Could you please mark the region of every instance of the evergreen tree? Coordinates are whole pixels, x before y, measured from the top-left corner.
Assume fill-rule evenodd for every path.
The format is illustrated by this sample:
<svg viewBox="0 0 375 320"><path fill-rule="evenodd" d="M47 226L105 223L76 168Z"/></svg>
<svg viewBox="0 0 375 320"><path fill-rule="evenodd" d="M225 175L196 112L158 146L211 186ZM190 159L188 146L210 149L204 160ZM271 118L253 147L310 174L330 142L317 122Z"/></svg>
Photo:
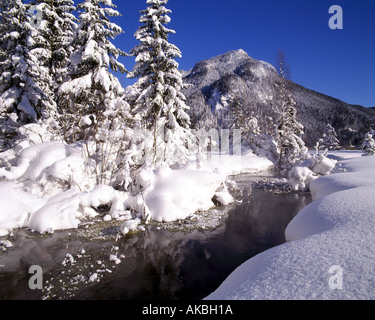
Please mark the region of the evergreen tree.
<svg viewBox="0 0 375 320"><path fill-rule="evenodd" d="M51 1L42 1L38 0L31 3L29 10L30 16L30 23L33 28L32 31L33 43L30 47L30 57L33 62L29 67L29 71L32 76L35 83L43 92L43 98L38 101L37 109L41 119L50 121L51 125L56 128L56 123L51 122L57 117L57 108L54 95L54 78L51 71L52 57L52 49L51 45L52 41L52 31L51 26L54 19L54 13Z"/></svg>
<svg viewBox="0 0 375 320"><path fill-rule="evenodd" d="M77 26L77 20L73 13L76 9L73 0L50 0L44 2L48 3L51 9L48 17L48 23L50 30L50 40L51 56L50 67L53 80L54 92L56 92L57 88L61 85L64 79L67 75L67 67L69 63L71 54L73 49L71 45L73 41L74 31Z"/></svg>
<svg viewBox="0 0 375 320"><path fill-rule="evenodd" d="M321 150L325 149L332 150L336 150L340 149L340 143L337 137L337 135L335 129L329 124L328 124L324 131L322 138L319 141L319 147Z"/></svg>
<svg viewBox="0 0 375 320"><path fill-rule="evenodd" d="M257 118L255 115L255 109L248 105L245 105L245 100L239 95L233 96L228 97L228 104L230 105L228 115L224 122L224 126L227 126L234 134L233 130L237 129L241 130L241 146L245 145L251 148L253 152L257 152L259 148L263 146L264 142L261 133Z"/></svg>
<svg viewBox="0 0 375 320"><path fill-rule="evenodd" d="M289 170L297 163L307 158L308 150L306 147L304 142L301 137L303 134L303 125L298 122L296 118L297 111L294 106L296 104L292 97L288 95L286 100L282 102L282 109L277 128L277 133L279 153L278 166L281 171Z"/></svg>
<svg viewBox="0 0 375 320"><path fill-rule="evenodd" d="M73 31L76 27L75 21L77 20L73 14L75 8L72 0L37 0L31 3L30 10L32 15L30 23L33 25L34 29L33 35L34 43L30 51L35 61L31 69L36 83L44 92L44 98L42 106L42 118L49 122L50 129L58 130L58 114L56 101L57 90L66 75L66 68L68 64L71 51L71 44L73 37Z"/></svg>
<svg viewBox="0 0 375 320"><path fill-rule="evenodd" d="M32 49L35 45L35 41L34 37L36 30L29 22L30 18L26 5L23 4L21 0L10 0L6 8L3 9L1 23L1 33L0 46L4 54L0 62L0 124L3 138L2 143L4 148L6 141L16 134L17 126L27 123L36 121L41 118L45 106L44 103L48 99L43 90L38 84L36 80L38 76L35 72L38 65L37 57L33 54Z"/></svg>
<svg viewBox="0 0 375 320"><path fill-rule="evenodd" d="M136 63L129 77L139 79L129 90L130 95L129 100L132 108L132 112L138 121L138 129L144 129L150 133L151 162L155 164L167 163L169 165L186 163L188 152L187 143L193 138L189 128L190 119L187 113L188 107L185 103L186 99L181 91L184 87L182 76L178 68L178 64L175 59L182 56L180 50L174 45L168 42L169 35L176 32L164 26L171 21L168 15L172 12L164 6L169 0L147 0L148 7L140 12L141 16L140 20L142 24L134 35L141 43L131 50L131 55L136 56Z"/></svg>
<svg viewBox="0 0 375 320"><path fill-rule="evenodd" d="M229 118L229 128L233 130L234 129L241 129L242 138L242 142L250 147L254 150L257 146L260 140L260 128L254 111L250 106L245 106L243 101L240 101L243 99L235 98L231 100L231 104Z"/></svg>
<svg viewBox="0 0 375 320"><path fill-rule="evenodd" d="M3 48L3 45L2 40L10 28L9 24L7 23L6 22L6 12L9 11L10 7L13 3L13 1L10 1L0 0L0 62L4 61L6 59L7 51L6 53L6 48Z"/></svg>
<svg viewBox="0 0 375 320"><path fill-rule="evenodd" d="M370 132L374 137L375 135L375 117L372 117L369 121L366 126L367 132Z"/></svg>
<svg viewBox="0 0 375 320"><path fill-rule="evenodd" d="M375 155L375 141L373 137L373 132L370 132L366 134L364 140L362 147L362 151L364 151L364 155L366 156L370 156Z"/></svg>
<svg viewBox="0 0 375 320"><path fill-rule="evenodd" d="M2 84L0 90L2 97L2 105L8 115L12 115L13 120L17 114L17 122L20 124L40 120L47 121L52 128L56 128L57 108L55 100L56 83L60 81L56 66L62 67L68 62L61 54L67 47L67 34L74 28L73 24L68 25L68 19L75 19L71 13L74 7L70 6L72 2L68 0L44 1L37 0L26 6L20 1L12 1L3 8L1 32L2 36L1 41L2 54L1 63L1 70Z"/></svg>
<svg viewBox="0 0 375 320"><path fill-rule="evenodd" d="M297 163L306 159L308 155L308 151L303 140L301 138L304 132L304 128L302 124L297 121L297 109L294 107L296 103L290 94L287 94L286 86L287 80L290 76L290 70L288 65L287 65L285 56L281 50L279 50L278 68L280 77L280 84L275 86L279 88L280 104L280 112L278 120L276 124L276 140L279 154L277 163L278 167L282 174L286 173Z"/></svg>
<svg viewBox="0 0 375 320"><path fill-rule="evenodd" d="M97 183L106 183L126 188L128 184L129 156L127 152L129 145L129 133L127 129L128 113L129 106L124 99L125 92L119 81L110 71L126 72L125 67L116 59L126 54L113 45L110 40L123 33L122 29L110 21L109 17L121 15L110 0L87 0L76 7L80 10L79 24L74 33L74 40L72 44L74 50L71 55L68 70L68 76L58 90L58 102L61 126L64 130L64 137L67 142L85 141L85 147L87 158L93 165L93 173L97 178Z"/></svg>
<svg viewBox="0 0 375 320"><path fill-rule="evenodd" d="M119 108L120 114L125 105L123 101L124 90L117 78L110 71L126 72L125 67L117 61L118 57L126 54L113 45L110 40L124 32L120 27L110 22L109 17L120 15L110 0L88 0L76 6L80 12L79 24L74 33L74 39L72 43L74 50L70 57L70 62L67 69L67 77L58 90L58 100L60 120L64 129L64 137L69 142L79 141L91 135L89 131L100 124L107 117L106 110Z"/></svg>

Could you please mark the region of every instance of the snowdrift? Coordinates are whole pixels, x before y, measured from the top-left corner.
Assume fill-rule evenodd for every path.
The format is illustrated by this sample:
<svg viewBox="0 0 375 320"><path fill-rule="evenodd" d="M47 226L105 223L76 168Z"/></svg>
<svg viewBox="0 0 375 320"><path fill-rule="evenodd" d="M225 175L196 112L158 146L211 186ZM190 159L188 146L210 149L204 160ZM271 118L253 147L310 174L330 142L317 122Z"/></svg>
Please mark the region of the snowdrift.
<svg viewBox="0 0 375 320"><path fill-rule="evenodd" d="M336 165L337 160L331 159L323 155L318 154L300 163L292 168L289 173L289 185L291 190L298 191L296 190L304 191L310 189L310 184L320 176L329 175Z"/></svg>
<svg viewBox="0 0 375 320"><path fill-rule="evenodd" d="M342 166L348 172L325 176L311 182L311 188L315 201L305 208L291 221L285 232L287 243L266 251L250 259L235 270L216 291L205 299L231 300L238 299L281 299L285 300L294 299L375 299L375 293L375 186L375 157L350 158L342 161Z"/></svg>
<svg viewBox="0 0 375 320"><path fill-rule="evenodd" d="M211 161L203 162L200 170L196 169L195 163L183 169L175 170L165 167L156 168L152 167L144 168L138 176L144 191L140 194L118 191L107 185L98 185L86 158L81 144L68 145L62 142L49 140L42 127L31 125L27 128L27 138L12 149L0 154L0 202L2 206L0 210L0 237L11 233L14 228L26 227L41 233L51 233L57 230L77 228L85 219L99 216L97 208L104 205L110 208L109 212L102 217L105 220L116 219L123 222L121 229L125 235L129 230L142 229L140 225L141 220L172 221L183 219L200 210L207 210L214 206L213 198L224 205L231 203L233 199L226 188L225 182L227 175L245 172L257 172L269 168L273 164L266 159L247 153L242 157L213 155Z"/></svg>
<svg viewBox="0 0 375 320"><path fill-rule="evenodd" d="M223 176L213 173L194 171L196 170L172 170L166 167L162 167L155 170L153 174L155 180L150 187L146 189L144 196L145 202L151 214L151 219L157 221L173 221L179 219L185 219L188 215L200 210L203 211L210 209L213 205L212 199L216 192L220 187L223 181Z"/></svg>

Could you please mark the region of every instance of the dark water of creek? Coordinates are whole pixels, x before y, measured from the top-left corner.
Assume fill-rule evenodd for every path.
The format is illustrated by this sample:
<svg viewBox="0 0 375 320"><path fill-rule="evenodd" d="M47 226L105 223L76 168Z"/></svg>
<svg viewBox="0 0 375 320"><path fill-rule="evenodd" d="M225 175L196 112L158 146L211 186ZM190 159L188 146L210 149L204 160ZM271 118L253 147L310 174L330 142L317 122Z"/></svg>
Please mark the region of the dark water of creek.
<svg viewBox="0 0 375 320"><path fill-rule="evenodd" d="M56 232L52 235L44 235L32 234L26 230L19 230L12 241L14 247L10 248L4 253L0 253L0 294L0 300L53 299L70 299L141 300L145 299L178 300L187 299L192 300L203 299L217 288L235 268L256 254L285 242L284 231L290 220L312 200L310 194L273 194L252 188L252 183L245 179L238 179L238 184L242 191L242 203L233 205L222 219L222 224L213 230L196 230L188 232L163 230L154 225L148 226L146 231L116 240L112 238L95 240L79 236L78 231L68 231ZM31 290L28 284L31 276L28 272L30 265L40 265L43 270L43 290ZM80 281L79 277L87 278L96 271L100 281L88 282ZM68 252L76 259L72 264L61 264ZM117 265L109 259L110 253L116 253L122 262Z"/></svg>

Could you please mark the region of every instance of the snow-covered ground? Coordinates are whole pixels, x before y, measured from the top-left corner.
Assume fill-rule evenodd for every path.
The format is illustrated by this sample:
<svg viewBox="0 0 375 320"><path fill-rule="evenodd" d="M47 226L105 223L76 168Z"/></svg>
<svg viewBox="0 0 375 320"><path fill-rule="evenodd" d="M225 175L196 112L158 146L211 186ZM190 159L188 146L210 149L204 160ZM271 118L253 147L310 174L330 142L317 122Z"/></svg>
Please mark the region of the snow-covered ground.
<svg viewBox="0 0 375 320"><path fill-rule="evenodd" d="M8 235L16 228L26 227L39 232L52 232L56 230L77 228L89 218L100 216L99 206L108 205L109 211L101 217L105 220L118 220L123 235L132 230L143 230L142 221L147 218L157 221L170 221L187 218L200 210L207 210L214 206L213 198L225 205L234 200L226 189L227 176L235 174L263 172L274 165L271 161L246 151L242 156L213 155L197 169L194 162L182 169L174 170L166 167L148 168L139 177L141 185L146 189L141 195L134 196L130 193L118 191L109 186L96 184L95 178L87 169L80 144L68 145L58 141L52 141L40 132L0 156L0 237ZM361 157L360 151L330 152L331 158L340 159L340 172L314 179L309 183L315 201L299 213L287 227L286 234L287 243L264 252L247 261L231 274L217 290L206 299L375 299L375 210L375 157Z"/></svg>
<svg viewBox="0 0 375 320"><path fill-rule="evenodd" d="M324 176L310 183L314 201L306 207L291 221L286 230L286 243L266 251L250 259L235 270L222 284L218 289L205 299L218 299L329 299L375 299L375 157L362 157L360 152L349 151L331 153L336 157L341 158L341 166L347 171Z"/></svg>
<svg viewBox="0 0 375 320"><path fill-rule="evenodd" d="M140 183L145 190L142 194L133 195L129 192L120 192L107 185L96 185L95 176L87 167L84 153L80 144L67 145L59 141L51 141L38 125L30 125L27 139L14 148L0 154L0 202L2 206L0 210L0 236L5 236L17 228L26 227L41 233L76 228L85 220L99 215L97 208L106 204L111 210L102 218L107 221L113 219L123 221L121 231L125 234L131 230L142 229L141 220L169 221L184 219L200 210L207 210L214 206L213 197L225 206L234 200L227 190L225 183L227 176L244 172L256 173L267 169L273 165L271 161L254 155L249 151L241 156L213 155L197 169L195 162L183 169L175 170L165 167L144 169L139 176Z"/></svg>

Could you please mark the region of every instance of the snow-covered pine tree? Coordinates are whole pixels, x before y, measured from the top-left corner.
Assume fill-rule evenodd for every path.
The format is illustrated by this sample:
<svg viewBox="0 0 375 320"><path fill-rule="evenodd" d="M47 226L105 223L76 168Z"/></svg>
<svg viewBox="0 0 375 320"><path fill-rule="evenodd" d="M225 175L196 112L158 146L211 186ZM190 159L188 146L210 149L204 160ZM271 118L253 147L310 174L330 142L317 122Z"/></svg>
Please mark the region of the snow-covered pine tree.
<svg viewBox="0 0 375 320"><path fill-rule="evenodd" d="M50 27L51 36L50 34L51 59L50 64L51 68L51 72L54 82L54 94L67 75L67 67L69 63L71 53L73 49L71 45L73 41L74 31L77 26L77 19L73 14L76 9L73 0L50 0L45 2L48 3L51 9L50 13L48 16L48 24Z"/></svg>
<svg viewBox="0 0 375 320"><path fill-rule="evenodd" d="M122 28L110 22L109 17L120 15L110 0L88 0L76 6L80 13L78 26L75 30L72 45L74 49L70 57L70 61L67 70L67 77L58 90L58 101L60 117L66 141L73 142L81 140L89 136L88 130L82 130L82 127L90 130L101 121L108 106L113 104L108 99L110 94L117 99L124 97L124 90L117 78L110 71L126 72L125 67L117 61L117 57L127 55L112 44L110 40L123 33Z"/></svg>
<svg viewBox="0 0 375 320"><path fill-rule="evenodd" d="M68 78L63 82L58 91L58 102L61 125L64 131L64 138L69 143L80 141L84 141L88 160L94 163L93 172L97 178L97 183L104 183L118 186L127 187L129 181L127 181L128 161L129 156L127 152L129 145L127 123L129 115L128 111L129 107L124 98L125 91L118 80L111 71L127 72L125 68L117 59L125 54L110 41L123 32L121 28L110 21L110 17L120 15L111 0L87 0L76 7L80 12L78 26L75 31L72 45L75 49L71 55L68 70Z"/></svg>
<svg viewBox="0 0 375 320"><path fill-rule="evenodd" d="M58 99L57 92L64 79L68 77L67 73L67 69L72 51L72 46L74 31L77 26L77 19L73 13L76 9L72 0L37 0L34 4L41 13L38 27L39 32L38 36L41 40L39 46L48 52L49 56L40 60L43 68L49 73L45 78L45 90L52 98L53 103L49 107L48 113L46 118L50 125L50 129L53 129L57 133L61 133L62 129L60 128L58 109L56 102Z"/></svg>
<svg viewBox="0 0 375 320"><path fill-rule="evenodd" d="M336 150L340 149L340 143L337 137L337 135L335 129L331 126L333 125L328 124L323 133L323 135L321 139L319 139L319 149L323 150L325 149L332 150Z"/></svg>
<svg viewBox="0 0 375 320"><path fill-rule="evenodd" d="M30 19L30 24L33 28L32 35L34 41L30 49L30 57L33 63L31 64L29 68L35 83L43 92L43 99L39 100L37 108L40 114L40 118L47 121L51 127L51 129L57 129L57 106L55 100L55 76L52 71L52 60L53 32L58 24L57 16L54 10L54 4L52 0L37 0L30 3L29 10L31 16Z"/></svg>
<svg viewBox="0 0 375 320"><path fill-rule="evenodd" d="M242 143L250 147L251 147L254 151L260 141L260 129L257 118L255 117L255 113L250 106L244 106L244 100L236 97L231 99L230 100L229 125L229 129L240 129L242 137Z"/></svg>
<svg viewBox="0 0 375 320"><path fill-rule="evenodd" d="M1 45L3 54L1 60L1 76L2 84L0 90L0 94L3 98L2 107L7 110L8 120L13 119L19 124L41 120L48 123L50 129L59 129L56 121L57 115L57 109L55 101L56 84L62 77L61 69L66 65L67 54L62 54L67 50L69 41L68 39L74 26L74 17L71 13L74 8L71 0L41 1L35 1L27 5L19 1L12 0L3 5L1 35ZM8 123L8 131L14 132L14 127Z"/></svg>
<svg viewBox="0 0 375 320"><path fill-rule="evenodd" d="M148 7L141 11L140 21L142 24L135 33L135 38L141 42L131 50L130 54L136 57L136 63L133 70L129 75L130 78L138 78L136 83L129 90L129 101L132 108L132 112L138 121L138 129L144 129L150 133L151 138L150 153L150 162L157 164L165 163L169 165L186 163L188 153L188 141L194 138L189 128L190 119L187 113L188 107L185 103L186 98L181 91L184 87L182 76L178 68L178 63L174 60L182 56L179 49L168 41L169 35L176 32L165 27L171 20L169 15L171 11L164 6L169 0L147 0Z"/></svg>
<svg viewBox="0 0 375 320"><path fill-rule="evenodd" d="M1 40L7 32L10 27L6 22L5 24L6 19L4 17L4 13L8 11L9 9L9 5L13 2L6 1L4 0L0 0L0 42ZM4 61L6 57L6 49L5 51L1 44L0 47L0 61Z"/></svg>
<svg viewBox="0 0 375 320"><path fill-rule="evenodd" d="M44 102L49 99L36 81L38 76L34 71L38 63L37 59L31 49L36 45L34 37L35 30L30 23L30 16L26 5L23 4L21 0L10 0L7 4L8 6L3 9L1 23L1 32L0 47L5 54L0 61L0 120L2 144L5 148L10 139L16 134L18 126L26 123L35 122L42 117L44 106Z"/></svg>
<svg viewBox="0 0 375 320"><path fill-rule="evenodd" d="M304 142L301 138L304 132L304 128L302 124L297 121L297 109L294 107L296 103L293 99L291 95L286 93L286 74L283 67L283 62L281 62L279 67L281 80L278 86L280 94L280 115L276 125L276 137L279 153L278 161L277 162L278 168L281 172L283 174L287 173L294 165L306 159L308 155L308 150Z"/></svg>
<svg viewBox="0 0 375 320"><path fill-rule="evenodd" d="M371 134L374 139L375 137L375 117L372 117L372 119L370 119L366 127L367 129L366 131Z"/></svg>
<svg viewBox="0 0 375 320"><path fill-rule="evenodd" d="M277 131L278 145L279 153L278 166L281 171L288 171L296 164L306 159L308 155L308 150L306 147L304 142L301 137L303 133L304 126L298 122L296 118L297 112L294 106L296 104L291 95L288 95L286 100L282 101L281 115L278 122Z"/></svg>
<svg viewBox="0 0 375 320"><path fill-rule="evenodd" d="M365 156L371 156L375 155L375 141L373 137L373 132L370 132L366 134L364 140L362 147L362 151L363 151Z"/></svg>
<svg viewBox="0 0 375 320"><path fill-rule="evenodd" d="M59 131L58 118L58 114L56 100L57 89L66 75L66 69L70 55L70 47L73 37L73 31L76 26L75 20L77 20L73 14L75 8L72 0L36 0L30 3L29 11L32 14L30 23L34 28L33 36L34 44L30 51L31 55L35 58L31 70L34 75L36 84L44 91L44 97L41 110L43 120L48 122L50 130Z"/></svg>

